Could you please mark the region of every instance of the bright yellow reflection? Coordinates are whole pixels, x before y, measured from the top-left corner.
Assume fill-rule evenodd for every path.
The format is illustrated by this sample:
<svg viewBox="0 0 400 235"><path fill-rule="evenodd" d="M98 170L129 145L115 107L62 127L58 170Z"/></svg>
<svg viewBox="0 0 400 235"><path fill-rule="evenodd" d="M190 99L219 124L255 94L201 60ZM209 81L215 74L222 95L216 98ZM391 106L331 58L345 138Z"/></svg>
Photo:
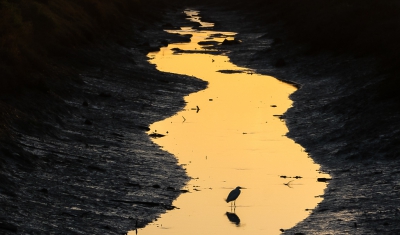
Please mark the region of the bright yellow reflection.
<svg viewBox="0 0 400 235"><path fill-rule="evenodd" d="M174 154L185 167L192 179L187 186L190 193L182 194L173 204L180 209L171 211L161 216L159 220L141 230L141 234L280 234L280 229L290 228L308 216L306 209L313 209L322 199L316 196L323 194L326 185L317 181L317 177L329 177L318 172L318 168L297 143L285 136L288 130L284 122L276 116L285 112L293 104L287 96L296 90L293 86L283 83L272 77L253 74L248 71L241 73L222 73L217 70L247 70L231 64L227 56L196 53L173 54L172 48L179 48L183 50L202 50L197 41L203 41L212 34L220 33L233 37L234 33L205 31L195 31L185 28L180 33L187 34L189 30L193 35L192 42L184 44L175 44L149 55L159 70L175 73L192 75L209 82L209 87L205 90L190 95L185 98L187 105L185 109L174 116L153 124L149 133L155 132L167 135L153 140L165 150ZM236 209L231 208L224 200L230 191L237 186L245 187L236 203ZM235 212L237 216L227 213Z"/></svg>

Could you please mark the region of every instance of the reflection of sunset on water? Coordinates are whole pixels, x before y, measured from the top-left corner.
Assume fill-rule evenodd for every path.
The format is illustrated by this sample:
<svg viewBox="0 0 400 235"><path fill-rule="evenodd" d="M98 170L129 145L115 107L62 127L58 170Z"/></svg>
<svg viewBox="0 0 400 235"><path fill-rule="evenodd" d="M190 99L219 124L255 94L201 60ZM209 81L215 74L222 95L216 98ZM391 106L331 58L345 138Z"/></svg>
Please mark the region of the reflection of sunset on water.
<svg viewBox="0 0 400 235"><path fill-rule="evenodd" d="M174 154L178 159L180 164L184 164L189 176L193 178L188 184L186 189L191 193L182 194L173 204L180 209L171 211L164 215L156 222L143 229L140 234L232 234L246 232L246 234L280 234L280 229L290 228L310 214L306 209L313 209L322 199L316 196L321 195L326 185L315 180L319 177L325 177L318 173L319 166L312 161L298 144L285 136L288 131L284 121L279 117L293 104L287 97L297 89L292 86L279 81L272 77L255 74L230 63L228 56L197 53L181 53L173 54L172 48L179 48L183 50L202 50L198 43L212 34L219 33L231 35L235 33L204 31L196 31L186 28L178 32L185 34L193 34L191 43L172 44L157 53L149 54L150 62L156 65L159 70L174 73L185 74L197 77L209 82L208 88L185 98L187 105L184 110L171 117L150 126L149 134L155 132L166 136L153 140L165 150ZM236 208L231 208L224 200L230 191L237 186L245 187L236 202ZM244 71L240 73L222 73L218 70L233 71ZM224 38L217 38L220 43Z"/></svg>

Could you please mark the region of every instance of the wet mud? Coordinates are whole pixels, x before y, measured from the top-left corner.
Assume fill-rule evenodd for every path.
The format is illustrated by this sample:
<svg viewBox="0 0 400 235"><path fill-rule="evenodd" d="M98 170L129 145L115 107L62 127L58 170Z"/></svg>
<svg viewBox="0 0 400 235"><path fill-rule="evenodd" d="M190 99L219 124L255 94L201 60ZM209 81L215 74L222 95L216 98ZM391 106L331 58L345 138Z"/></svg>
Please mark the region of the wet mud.
<svg viewBox="0 0 400 235"><path fill-rule="evenodd" d="M291 95L294 105L282 116L289 128L288 136L302 145L313 159L327 172L332 176L332 180L321 182L329 184L324 195L320 195L324 199L306 220L302 221L293 228L282 228L283 234L400 234L400 226L399 189L400 185L399 136L399 115L396 98L379 96L379 84L384 77L390 76L390 72L379 66L379 58L355 56L326 51L317 53L303 45L295 44L287 38L283 25L259 25L251 14L224 8L215 9L200 8L204 18L216 23L215 28L233 30L240 33L235 37L242 43L228 46L232 52L228 55L235 64L255 70L259 73L271 75L281 80L296 84L300 89Z"/></svg>
<svg viewBox="0 0 400 235"><path fill-rule="evenodd" d="M171 115L184 107L183 96L205 88L207 84L195 78L160 72L147 62L146 54L151 50L156 50L167 43L188 40L185 38L163 32L165 22L159 22L155 25L142 23L134 26L133 30L136 37L124 44L111 42L100 49L89 49L77 53L73 61L65 61L80 70L80 78L73 82L63 83L61 87L49 87L42 90L30 90L15 97L2 96L2 113L9 122L5 124L8 131L1 143L0 157L0 234L122 234L153 221L161 213L175 208L171 206L173 200L181 193L181 189L189 178L174 156L162 150L152 142L146 132L150 124ZM180 19L179 13L175 18Z"/></svg>
<svg viewBox="0 0 400 235"><path fill-rule="evenodd" d="M59 87L39 89L22 94L17 98L1 97L2 118L6 121L3 126L7 131L1 141L0 182L0 234L119 234L144 226L166 210L173 209L171 202L181 193L180 189L188 179L183 168L177 165L176 158L153 144L146 133L149 124L173 114L184 106L183 95L206 88L205 83L191 77L161 73L146 61L146 53L170 41L189 40L164 33L162 28L173 27L175 21L185 21L179 10L168 15L157 25L138 26L134 29L140 36L130 43L110 43L101 50L88 49L77 56L75 61L66 61L77 66L81 73L81 79ZM384 74L376 65L375 59L366 57L356 58L350 55L340 55L330 52L316 54L301 45L295 44L286 39L282 25L258 25L251 16L223 9L200 8L202 15L222 29L239 32L237 39L242 41L216 47L230 47L230 58L234 63L297 85L302 88L291 96L295 105L282 117L289 126L289 136L302 145L333 179L323 183L329 183L322 202L306 220L291 228L282 228L284 234L400 234L399 188L400 184L398 123L399 113L391 110L396 106L391 99L376 98L376 86Z"/></svg>

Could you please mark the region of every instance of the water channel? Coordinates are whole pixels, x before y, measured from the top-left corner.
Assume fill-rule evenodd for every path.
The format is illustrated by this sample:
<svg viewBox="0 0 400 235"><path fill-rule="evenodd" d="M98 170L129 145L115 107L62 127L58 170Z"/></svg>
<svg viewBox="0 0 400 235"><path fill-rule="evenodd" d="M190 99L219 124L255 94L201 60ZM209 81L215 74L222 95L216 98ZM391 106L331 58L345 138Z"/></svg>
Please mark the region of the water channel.
<svg viewBox="0 0 400 235"><path fill-rule="evenodd" d="M319 171L319 165L314 163L301 146L285 136L288 131L284 121L279 117L293 104L288 96L297 89L291 85L282 82L272 77L258 74L246 68L242 68L232 64L227 56L202 47L197 42L211 41L220 43L226 39L233 39L236 33L212 31L212 23L201 22L198 10L185 10L190 20L199 22L204 26L197 29L186 27L168 32L192 35L191 42L172 44L158 52L148 54L150 62L156 65L159 70L173 73L191 75L209 82L208 88L185 97L186 107L176 115L151 125L149 133L158 133L166 136L152 139L161 148L175 155L186 170L191 179L186 186L187 193L183 193L174 202L174 206L178 208L160 216L160 218L139 231L131 231L130 234L228 234L281 234L280 229L287 229L306 218L321 200L326 184L321 182L317 182L317 178L330 176ZM237 186L244 187L234 207L224 201L228 193Z"/></svg>

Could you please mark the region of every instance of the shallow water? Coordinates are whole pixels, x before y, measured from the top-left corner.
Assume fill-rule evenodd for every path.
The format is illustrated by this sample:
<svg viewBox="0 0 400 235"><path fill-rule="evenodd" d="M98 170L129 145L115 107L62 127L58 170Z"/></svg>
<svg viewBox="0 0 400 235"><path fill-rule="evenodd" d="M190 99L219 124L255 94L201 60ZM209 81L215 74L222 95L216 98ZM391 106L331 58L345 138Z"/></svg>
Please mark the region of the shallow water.
<svg viewBox="0 0 400 235"><path fill-rule="evenodd" d="M326 187L325 183L317 182L317 178L330 176L319 172L319 166L314 163L301 146L285 136L288 131L284 121L279 117L293 104L288 97L297 88L279 81L273 77L257 74L245 68L238 67L229 62L229 57L202 48L197 42L206 40L222 42L226 38L233 39L235 32L218 32L200 27L200 31L188 27L170 33L193 34L192 41L187 43L172 44L158 52L149 54L150 62L155 64L160 71L191 75L210 82L207 89L190 95L185 98L187 105L184 110L169 118L151 125L149 134L155 133L166 135L153 141L163 149L174 154L185 168L192 179L185 188L190 192L181 195L173 204L178 208L162 215L157 221L138 231L142 234L281 234L280 229L287 229L306 218L312 209L322 200L321 196ZM230 191L237 186L245 187L236 202L236 207L232 207L224 201ZM186 10L192 21L201 21L197 11ZM173 48L190 51L192 53L174 53ZM212 23L201 22L204 27L211 27Z"/></svg>

